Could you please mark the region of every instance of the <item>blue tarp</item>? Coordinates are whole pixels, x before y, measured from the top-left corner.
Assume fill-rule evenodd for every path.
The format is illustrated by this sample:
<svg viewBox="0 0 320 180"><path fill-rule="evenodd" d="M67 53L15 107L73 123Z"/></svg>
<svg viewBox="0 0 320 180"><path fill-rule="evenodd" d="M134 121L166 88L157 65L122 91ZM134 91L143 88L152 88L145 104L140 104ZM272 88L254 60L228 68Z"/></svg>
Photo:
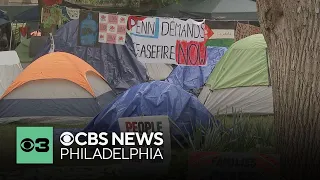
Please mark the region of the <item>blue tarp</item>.
<svg viewBox="0 0 320 180"><path fill-rule="evenodd" d="M139 84L147 81L147 76L145 67L137 60L134 50L133 43L129 35L126 36L126 45L119 45L107 44L101 43L99 48L83 47L77 45L79 20L72 20L66 24L55 33L54 38L55 47L55 51L61 51L70 53L75 55L84 60L97 70L101 74L105 77L111 87L117 92L122 92L130 88L131 86ZM35 58L36 59L48 53L50 48L50 42L49 39L44 48Z"/></svg>
<svg viewBox="0 0 320 180"><path fill-rule="evenodd" d="M6 12L0 9L0 18L4 19L9 21L9 18Z"/></svg>
<svg viewBox="0 0 320 180"><path fill-rule="evenodd" d="M0 25L6 24L10 22L9 19L9 18L5 11L2 11L0 8Z"/></svg>
<svg viewBox="0 0 320 180"><path fill-rule="evenodd" d="M23 22L35 21L39 21L40 17L39 14L39 10L38 6L36 6L23 12L17 15L13 18L14 21Z"/></svg>
<svg viewBox="0 0 320 180"><path fill-rule="evenodd" d="M210 113L198 100L195 96L172 84L162 81L155 81L151 82L143 83L129 89L116 99L113 103L109 105L98 115L92 120L84 130L86 132L92 131L97 132L120 132L118 121L119 118L124 117L150 116L163 115L168 115L171 120L185 133L192 131L192 127L194 128L198 125L206 126L210 122L212 122L213 117ZM172 131L173 135L178 136L182 135L181 134L176 127Z"/></svg>
<svg viewBox="0 0 320 180"><path fill-rule="evenodd" d="M173 70L169 76L165 81L176 85L182 88L187 91L194 91L202 87L206 82L209 76L217 63L227 50L227 48L223 47L207 47L207 66L200 66L196 67L190 66L178 66Z"/></svg>
<svg viewBox="0 0 320 180"><path fill-rule="evenodd" d="M39 8L38 6L35 6L15 16L14 17L13 19L14 21L23 22L37 21L37 23L40 19L40 15ZM73 4L66 1L63 1L62 4L59 5L64 8L62 9L65 10L65 7L81 9L89 9L84 7L83 7L76 4Z"/></svg>

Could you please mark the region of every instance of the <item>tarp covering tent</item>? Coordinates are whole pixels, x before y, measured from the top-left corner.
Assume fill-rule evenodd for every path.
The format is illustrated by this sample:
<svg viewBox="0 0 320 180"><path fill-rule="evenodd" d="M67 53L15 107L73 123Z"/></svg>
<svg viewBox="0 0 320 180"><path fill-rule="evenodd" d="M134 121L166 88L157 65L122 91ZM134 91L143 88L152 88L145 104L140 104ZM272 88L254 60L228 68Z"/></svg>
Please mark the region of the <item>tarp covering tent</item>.
<svg viewBox="0 0 320 180"><path fill-rule="evenodd" d="M40 19L39 11L39 7L37 6L35 6L23 12L14 16L13 19L13 21L21 22L34 21L39 21Z"/></svg>
<svg viewBox="0 0 320 180"><path fill-rule="evenodd" d="M10 85L18 76L22 71L23 70L18 56L16 52L14 51L1 51L0 54L0 97Z"/></svg>
<svg viewBox="0 0 320 180"><path fill-rule="evenodd" d="M171 16L186 18L184 17L193 18L219 19L222 20L258 20L256 2L248 0L182 0L177 4L173 4L166 7L162 8L157 11L157 15L162 16L173 17Z"/></svg>
<svg viewBox="0 0 320 180"><path fill-rule="evenodd" d="M198 100L195 96L172 84L162 81L153 81L140 84L129 89L116 99L113 103L108 106L88 124L84 131L104 132L120 132L118 121L119 118L124 117L149 116L166 115L183 131L186 127L186 130L191 131L191 124L194 128L196 124L205 126L211 121L213 117L209 112ZM178 133L177 131L172 133Z"/></svg>
<svg viewBox="0 0 320 180"><path fill-rule="evenodd" d="M205 66L194 67L192 66L177 66L166 80L168 82L176 85L182 88L187 91L195 91L202 87L206 82L208 78L216 64L224 54L227 50L227 48L223 47L207 47L207 65Z"/></svg>
<svg viewBox="0 0 320 180"><path fill-rule="evenodd" d="M7 12L0 9L0 51L6 51L11 50L10 47L11 43L10 45L11 30L11 24L10 17L9 17ZM12 42L14 42L14 40L11 41Z"/></svg>
<svg viewBox="0 0 320 180"><path fill-rule="evenodd" d="M148 73L150 80L162 80L168 77L172 70L173 69L171 65L163 64L157 64L151 63L153 64L145 64L145 67ZM39 11L38 7L34 7L34 8L29 9L22 13L15 16L14 19L14 20L18 22L22 22L39 21L40 17L39 15ZM33 61L25 56L21 59L26 62L31 62ZM29 42L26 42L18 48L20 49L24 49L25 45ZM69 7L74 7L74 5L66 4ZM84 7L79 6L78 8L79 8L83 9Z"/></svg>
<svg viewBox="0 0 320 180"><path fill-rule="evenodd" d="M4 10L3 11L7 12L7 14L9 18L9 19L13 20L15 16L21 13L27 11L25 10L31 9L35 7L38 7L38 5L3 5L1 6L0 4L0 9Z"/></svg>
<svg viewBox="0 0 320 180"><path fill-rule="evenodd" d="M40 58L35 61L26 68L7 89L0 100L0 117L17 117L40 116L66 116L89 117L94 117L100 112L101 108L111 102L115 97L115 95L103 77L87 63L74 55L62 52L58 52L54 53L51 53Z"/></svg>
<svg viewBox="0 0 320 180"><path fill-rule="evenodd" d="M6 24L10 22L9 17L6 12L0 9L0 25Z"/></svg>
<svg viewBox="0 0 320 180"><path fill-rule="evenodd" d="M270 82L268 59L266 49L267 49L267 45L262 34L256 34L238 41L232 45L218 63L209 77L208 81L202 91L198 98L209 110L213 114L219 113L222 114L228 114L232 113L232 108L236 111L240 111L244 113L259 114L273 114L273 103L272 88Z"/></svg>
<svg viewBox="0 0 320 180"><path fill-rule="evenodd" d="M55 33L54 37L55 47L55 51L59 51L66 52L73 54L84 60L97 70L101 74L105 77L111 87L118 92L121 92L129 88L134 85L147 81L146 69L136 58L134 50L133 43L129 35L126 36L126 45L117 45L100 43L100 48L96 48L82 47L77 45L79 20L72 20L66 24ZM50 49L50 41L48 41L42 52L37 55L36 58L40 57L48 53Z"/></svg>
<svg viewBox="0 0 320 180"><path fill-rule="evenodd" d="M38 6L34 6L18 14L13 17L13 21L21 22L40 21L40 13L39 8ZM88 8L83 7L76 4L71 3L66 1L62 1L62 3L58 5L63 6L65 6L71 8L88 9Z"/></svg>

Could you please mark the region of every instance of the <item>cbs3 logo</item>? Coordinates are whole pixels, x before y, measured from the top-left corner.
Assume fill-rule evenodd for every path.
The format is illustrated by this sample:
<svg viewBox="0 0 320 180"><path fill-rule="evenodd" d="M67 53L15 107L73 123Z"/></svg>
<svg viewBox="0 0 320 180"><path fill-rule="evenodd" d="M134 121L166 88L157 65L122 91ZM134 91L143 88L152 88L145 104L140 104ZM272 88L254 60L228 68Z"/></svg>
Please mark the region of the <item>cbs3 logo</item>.
<svg viewBox="0 0 320 180"><path fill-rule="evenodd" d="M49 139L45 138L38 138L33 141L33 140L29 138L26 138L21 141L20 146L21 150L25 152L30 152L35 149L35 151L40 152L48 152L50 148L49 147Z"/></svg>

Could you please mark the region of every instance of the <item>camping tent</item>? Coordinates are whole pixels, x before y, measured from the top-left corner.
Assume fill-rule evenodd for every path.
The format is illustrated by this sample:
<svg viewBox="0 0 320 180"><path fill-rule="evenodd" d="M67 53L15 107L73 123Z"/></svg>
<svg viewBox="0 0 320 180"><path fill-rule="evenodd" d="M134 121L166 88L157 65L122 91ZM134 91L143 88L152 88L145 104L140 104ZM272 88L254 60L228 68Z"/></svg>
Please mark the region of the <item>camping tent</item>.
<svg viewBox="0 0 320 180"><path fill-rule="evenodd" d="M15 79L22 71L22 66L21 66L19 58L16 52L14 51L1 51L0 54L0 97Z"/></svg>
<svg viewBox="0 0 320 180"><path fill-rule="evenodd" d="M177 66L166 80L168 82L176 85L182 88L187 91L197 92L205 83L206 82L209 75L210 75L216 64L224 54L227 50L227 48L223 47L207 47L207 65L205 66L197 66L199 67L191 66Z"/></svg>
<svg viewBox="0 0 320 180"><path fill-rule="evenodd" d="M222 114L229 114L233 111L242 111L243 113L264 114L273 114L273 102L272 89L270 84L268 60L266 49L267 47L266 43L262 34L256 34L238 41L232 45L218 63L209 77L205 87L203 89L198 98L209 110L213 114L219 113Z"/></svg>
<svg viewBox="0 0 320 180"><path fill-rule="evenodd" d="M146 63L144 64L146 69L149 80L163 80L167 78L170 74L174 68L170 64L158 63Z"/></svg>
<svg viewBox="0 0 320 180"><path fill-rule="evenodd" d="M84 47L77 44L78 38L78 32L79 20L72 20L60 28L54 35L55 51L59 51L66 52L73 54L84 60L97 70L101 74L105 77L111 87L117 92L121 92L129 88L134 85L147 81L146 69L136 58L134 50L133 43L129 35L127 35L125 45L118 45L101 43L99 48ZM49 53L51 41L48 40L46 44L39 54L37 55L35 59Z"/></svg>
<svg viewBox="0 0 320 180"><path fill-rule="evenodd" d="M204 126L211 122L213 117L209 112L198 100L195 96L172 84L162 81L151 81L153 82L148 82L132 87L116 99L113 103L108 106L88 124L84 131L90 131L99 132L103 131L110 132L120 132L118 121L119 118L124 117L149 116L168 115L169 117L182 131L187 130L191 133L192 125L195 127L200 124ZM171 132L174 134L181 134L175 129L177 131Z"/></svg>
<svg viewBox="0 0 320 180"><path fill-rule="evenodd" d="M86 62L75 56L64 52L57 52L48 54L38 59L28 66L16 79L8 88L3 95L0 101L0 117L16 117L39 116L67 116L92 117L96 115L100 112L101 108L111 102L115 97L113 92L102 76L88 64Z"/></svg>

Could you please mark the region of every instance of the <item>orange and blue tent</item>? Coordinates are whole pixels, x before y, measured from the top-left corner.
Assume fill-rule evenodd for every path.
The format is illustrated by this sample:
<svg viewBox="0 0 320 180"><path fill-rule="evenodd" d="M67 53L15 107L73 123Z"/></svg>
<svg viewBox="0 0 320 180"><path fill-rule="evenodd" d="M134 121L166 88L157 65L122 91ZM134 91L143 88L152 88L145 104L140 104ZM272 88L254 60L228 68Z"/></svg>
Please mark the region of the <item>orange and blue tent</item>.
<svg viewBox="0 0 320 180"><path fill-rule="evenodd" d="M54 52L41 57L28 66L15 80L7 89L2 96L0 100L0 117L17 117L40 116L67 116L88 117L92 117L98 114L103 107L109 103L115 98L115 94L106 81L97 71L83 60L74 55L62 52Z"/></svg>

